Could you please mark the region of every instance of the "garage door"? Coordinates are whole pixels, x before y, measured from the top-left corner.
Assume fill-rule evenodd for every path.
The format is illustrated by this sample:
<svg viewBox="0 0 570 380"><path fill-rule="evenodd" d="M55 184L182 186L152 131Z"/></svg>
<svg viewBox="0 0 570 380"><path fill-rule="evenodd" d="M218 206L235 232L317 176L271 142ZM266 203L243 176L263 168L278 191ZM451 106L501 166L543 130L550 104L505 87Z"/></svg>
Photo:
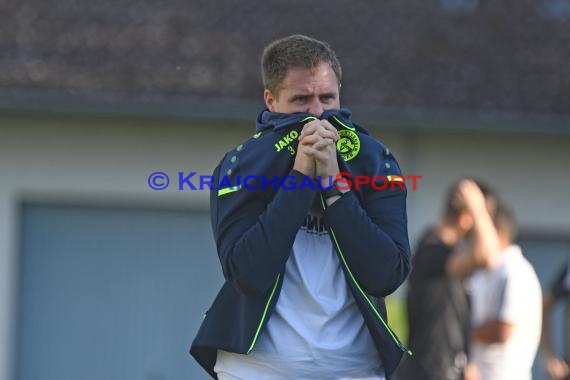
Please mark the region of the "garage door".
<svg viewBox="0 0 570 380"><path fill-rule="evenodd" d="M135 380L204 379L208 378L188 354L189 346L202 318L222 282L207 214L157 211L39 206L28 205L23 208L21 257L19 275L19 299L16 357L16 377L20 380Z"/></svg>

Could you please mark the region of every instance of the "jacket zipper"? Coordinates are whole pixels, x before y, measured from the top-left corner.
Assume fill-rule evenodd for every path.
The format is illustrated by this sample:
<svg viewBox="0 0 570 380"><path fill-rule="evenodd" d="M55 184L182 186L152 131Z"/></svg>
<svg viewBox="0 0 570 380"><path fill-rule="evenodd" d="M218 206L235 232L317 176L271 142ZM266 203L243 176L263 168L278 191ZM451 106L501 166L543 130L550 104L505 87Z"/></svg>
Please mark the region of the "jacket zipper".
<svg viewBox="0 0 570 380"><path fill-rule="evenodd" d="M261 319L259 323L255 334L252 342L247 352L248 355L253 349L255 345L267 316L267 312L273 298L279 282L280 278L280 274L278 274L272 289L266 303Z"/></svg>
<svg viewBox="0 0 570 380"><path fill-rule="evenodd" d="M346 270L349 275L350 280L351 280L377 317L378 318L393 340L402 351L407 353L408 355L412 356L412 351L406 348L400 341L396 335L389 326L386 322L382 316L373 304L370 298L363 290L359 284L354 277L348 265L337 240L333 229L329 226L328 226L334 243L337 251ZM322 204L324 210L327 207L322 194L320 194L320 197Z"/></svg>

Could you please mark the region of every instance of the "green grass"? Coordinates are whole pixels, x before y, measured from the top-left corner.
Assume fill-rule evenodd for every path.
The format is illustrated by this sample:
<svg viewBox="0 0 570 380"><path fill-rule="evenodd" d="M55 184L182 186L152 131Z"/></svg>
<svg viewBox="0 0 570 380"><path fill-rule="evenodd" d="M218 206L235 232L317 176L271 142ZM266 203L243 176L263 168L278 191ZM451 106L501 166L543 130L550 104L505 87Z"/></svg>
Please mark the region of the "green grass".
<svg viewBox="0 0 570 380"><path fill-rule="evenodd" d="M405 298L398 296L392 295L385 298L387 307L388 317L388 323L390 327L397 335L400 340L403 344L407 344L408 338L408 325L406 305Z"/></svg>

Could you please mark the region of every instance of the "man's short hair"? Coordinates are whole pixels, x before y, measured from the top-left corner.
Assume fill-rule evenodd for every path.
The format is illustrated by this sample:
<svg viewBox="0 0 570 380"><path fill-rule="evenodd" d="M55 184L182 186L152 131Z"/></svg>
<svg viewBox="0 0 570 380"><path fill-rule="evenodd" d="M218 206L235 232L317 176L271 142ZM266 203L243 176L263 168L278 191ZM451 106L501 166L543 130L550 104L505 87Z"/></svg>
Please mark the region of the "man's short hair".
<svg viewBox="0 0 570 380"><path fill-rule="evenodd" d="M341 65L335 53L328 43L317 40L307 36L297 34L273 41L265 47L262 56L262 78L264 87L277 96L279 88L287 73L288 69L296 67L312 70L322 63L328 63L335 74L340 87L342 74Z"/></svg>
<svg viewBox="0 0 570 380"><path fill-rule="evenodd" d="M456 220L462 212L467 210L466 204L463 201L458 195L460 182L465 179L470 179L478 186L487 202L488 210L493 218L495 213L494 209L498 200L497 194L494 189L484 182L483 181L470 178L462 178L453 183L448 189L446 198L444 216L447 219L452 220Z"/></svg>
<svg viewBox="0 0 570 380"><path fill-rule="evenodd" d="M497 231L505 233L511 243L515 241L517 237L517 227L515 218L511 209L502 202L498 202L494 218L494 223Z"/></svg>

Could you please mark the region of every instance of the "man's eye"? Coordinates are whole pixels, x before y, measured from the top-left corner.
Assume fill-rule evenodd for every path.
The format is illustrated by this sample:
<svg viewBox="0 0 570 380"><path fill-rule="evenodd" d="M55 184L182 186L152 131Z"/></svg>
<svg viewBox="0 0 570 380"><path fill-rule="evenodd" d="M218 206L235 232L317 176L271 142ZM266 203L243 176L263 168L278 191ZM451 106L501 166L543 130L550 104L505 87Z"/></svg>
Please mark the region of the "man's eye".
<svg viewBox="0 0 570 380"><path fill-rule="evenodd" d="M306 102L307 98L306 96L298 96L293 99L293 102L298 103L302 103Z"/></svg>
<svg viewBox="0 0 570 380"><path fill-rule="evenodd" d="M326 103L328 103L334 100L335 98L334 96L330 95L326 96L321 97L321 102Z"/></svg>

